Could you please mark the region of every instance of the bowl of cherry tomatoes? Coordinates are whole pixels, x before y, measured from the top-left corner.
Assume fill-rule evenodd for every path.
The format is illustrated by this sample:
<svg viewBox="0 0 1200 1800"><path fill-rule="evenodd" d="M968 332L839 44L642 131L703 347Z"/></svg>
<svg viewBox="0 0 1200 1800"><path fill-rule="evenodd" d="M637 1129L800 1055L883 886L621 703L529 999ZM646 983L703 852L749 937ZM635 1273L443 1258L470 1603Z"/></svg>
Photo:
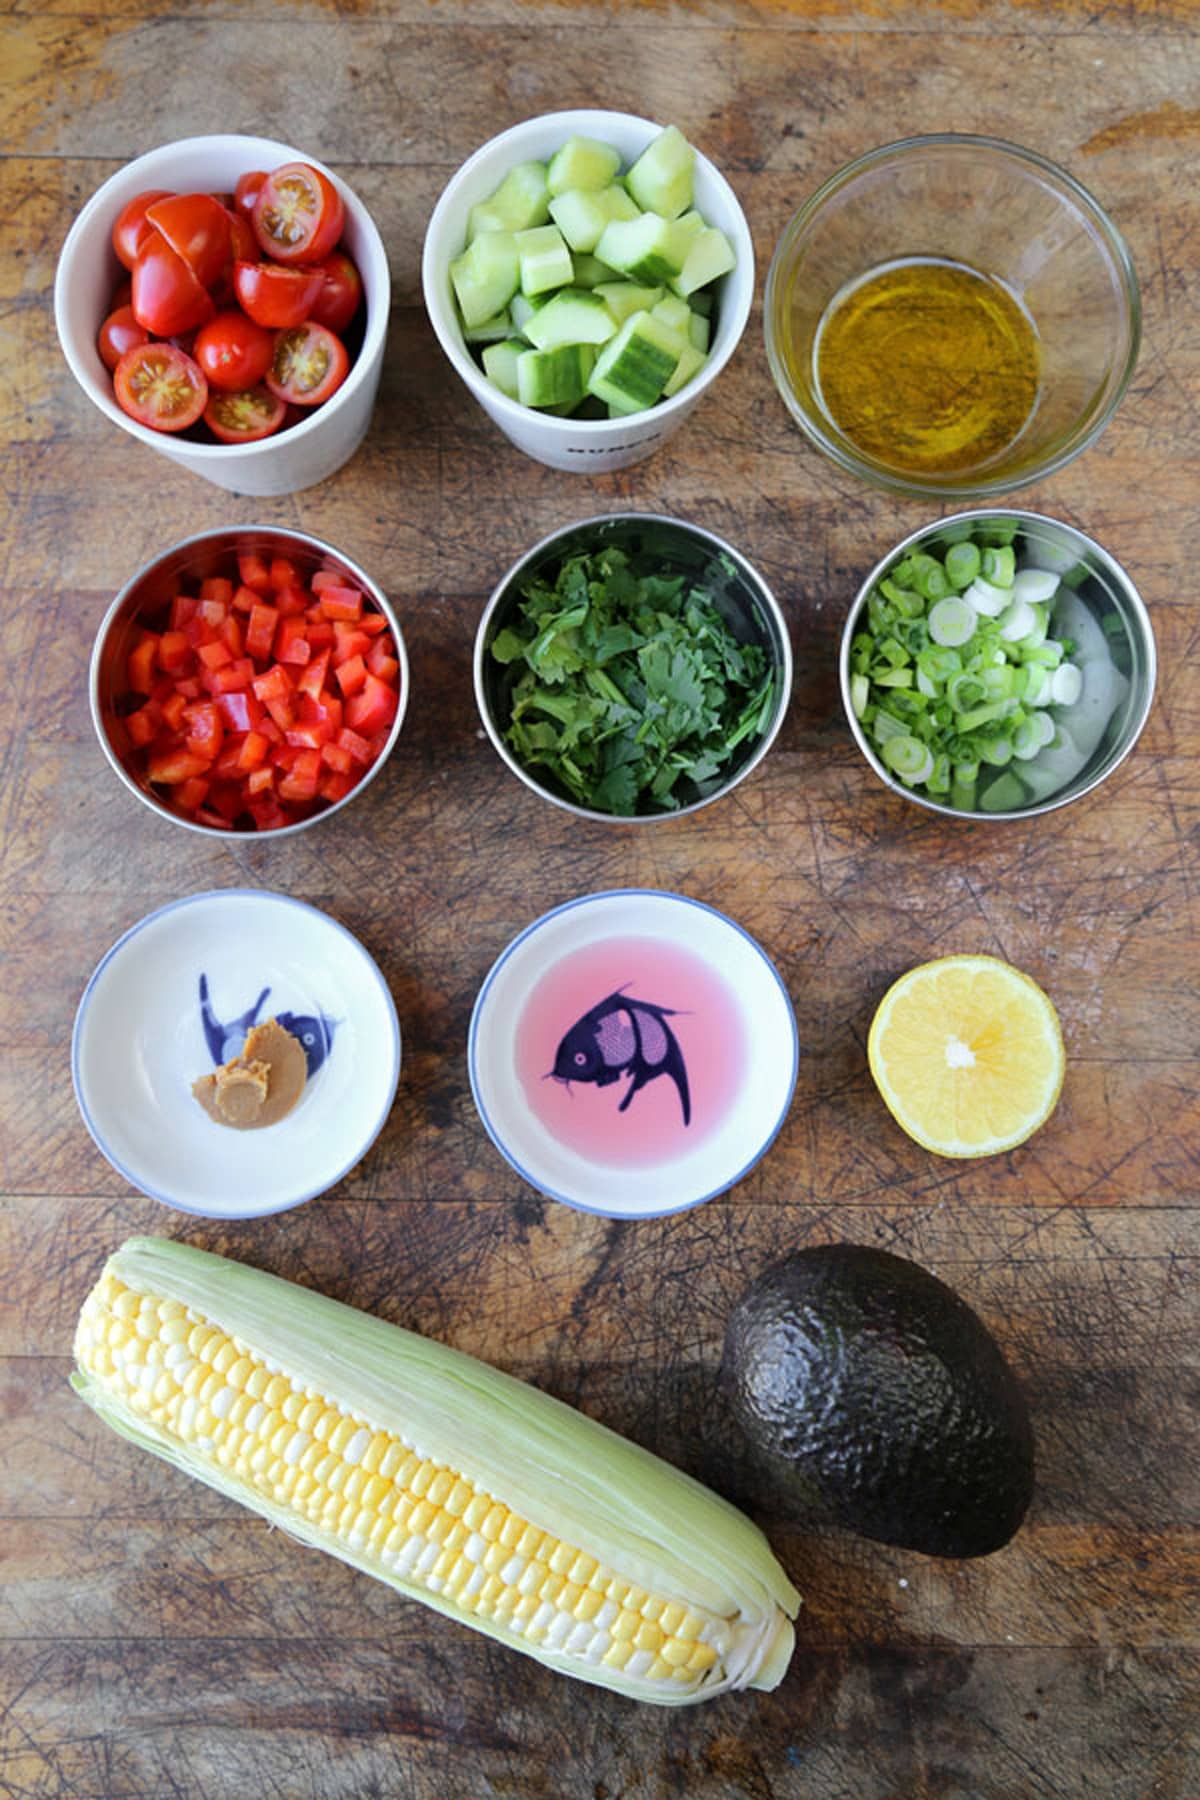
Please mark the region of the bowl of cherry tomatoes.
<svg viewBox="0 0 1200 1800"><path fill-rule="evenodd" d="M170 459L226 489L259 497L295 492L327 478L354 453L367 430L381 373L390 303L389 266L380 236L362 201L330 169L284 143L255 137L216 134L159 147L125 166L96 192L73 224L60 256L55 287L55 321L66 360L87 396L116 424Z"/></svg>
<svg viewBox="0 0 1200 1800"><path fill-rule="evenodd" d="M395 746L407 706L409 678L403 635L387 597L365 571L343 553L307 534L270 526L248 525L199 533L170 547L131 578L112 603L95 639L90 672L91 713L104 755L127 789L160 816L209 836L294 834L339 811L371 782Z"/></svg>

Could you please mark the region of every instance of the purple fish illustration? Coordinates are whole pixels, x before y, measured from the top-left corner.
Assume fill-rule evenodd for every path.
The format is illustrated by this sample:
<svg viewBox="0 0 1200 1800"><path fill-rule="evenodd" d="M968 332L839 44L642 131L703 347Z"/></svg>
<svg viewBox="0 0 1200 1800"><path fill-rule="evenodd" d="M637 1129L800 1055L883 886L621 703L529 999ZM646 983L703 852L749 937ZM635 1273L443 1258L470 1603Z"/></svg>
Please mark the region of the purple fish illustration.
<svg viewBox="0 0 1200 1800"><path fill-rule="evenodd" d="M217 1019L211 1004L206 974L200 973L199 982L202 1027L214 1064L221 1065L240 1053L246 1038L271 990L266 986L249 1009L234 1020L224 1023ZM276 1014L278 1023L301 1043L304 1048L310 1077L321 1067L331 1049L336 1021L325 1015L298 1015L289 1011Z"/></svg>
<svg viewBox="0 0 1200 1800"><path fill-rule="evenodd" d="M627 997L620 988L583 1015L564 1036L558 1046L551 1076L562 1083L587 1082L604 1087L616 1082L624 1073L632 1078L617 1110L624 1113L636 1093L656 1077L666 1075L674 1082L679 1095L684 1126L690 1123L691 1106L686 1067L680 1046L666 1019L678 1011Z"/></svg>

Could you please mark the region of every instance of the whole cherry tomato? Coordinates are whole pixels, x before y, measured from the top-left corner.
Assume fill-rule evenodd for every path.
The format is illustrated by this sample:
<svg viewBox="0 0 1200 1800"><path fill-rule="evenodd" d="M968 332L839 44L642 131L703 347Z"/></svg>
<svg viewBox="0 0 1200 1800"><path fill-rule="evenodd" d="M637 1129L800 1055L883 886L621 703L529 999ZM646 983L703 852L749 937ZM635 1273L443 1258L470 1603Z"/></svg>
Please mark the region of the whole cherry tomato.
<svg viewBox="0 0 1200 1800"><path fill-rule="evenodd" d="M203 414L204 421L218 441L229 444L253 442L273 434L283 423L286 410L284 402L259 384L243 391L212 393Z"/></svg>
<svg viewBox="0 0 1200 1800"><path fill-rule="evenodd" d="M344 206L340 193L327 176L304 162L288 163L271 172L264 181L253 209L252 224L262 251L269 257L286 264L321 262L337 247L344 225Z"/></svg>
<svg viewBox="0 0 1200 1800"><path fill-rule="evenodd" d="M194 356L212 387L233 392L251 388L263 379L272 363L274 339L270 330L256 323L240 311L224 311L217 314L202 327L196 336Z"/></svg>
<svg viewBox="0 0 1200 1800"><path fill-rule="evenodd" d="M191 270L203 288L210 289L214 286L231 259L229 217L224 207L207 192L172 195L156 201L146 209L146 218Z"/></svg>
<svg viewBox="0 0 1200 1800"><path fill-rule="evenodd" d="M320 269L287 268L275 263L237 262L234 268L234 288L238 303L254 322L273 328L284 328L300 324L309 316L323 288L324 276Z"/></svg>
<svg viewBox="0 0 1200 1800"><path fill-rule="evenodd" d="M141 242L153 229L146 221L146 210L154 203L169 196L169 190L147 190L137 195L127 203L118 216L112 231L112 246L119 260L129 270L133 269Z"/></svg>
<svg viewBox="0 0 1200 1800"><path fill-rule="evenodd" d="M138 321L155 336L169 337L195 329L210 317L215 309L211 297L188 265L157 231L151 231L139 250L132 277L132 307Z"/></svg>
<svg viewBox="0 0 1200 1800"><path fill-rule="evenodd" d="M355 265L344 251L336 251L320 265L324 276L324 286L309 316L335 333L342 333L355 315L362 300L363 289L361 278Z"/></svg>
<svg viewBox="0 0 1200 1800"><path fill-rule="evenodd" d="M127 304L114 309L105 320L98 335L98 351L106 367L111 371L115 370L122 356L128 351L146 343L150 335L134 316L131 306Z"/></svg>
<svg viewBox="0 0 1200 1800"><path fill-rule="evenodd" d="M349 356L340 339L325 327L310 320L298 326L280 331L276 337L272 365L266 377L268 389L283 401L303 406L316 406L328 399L343 382L349 370Z"/></svg>
<svg viewBox="0 0 1200 1800"><path fill-rule="evenodd" d="M260 191L267 178L267 171L249 171L241 176L236 183L233 200L234 209L249 222Z"/></svg>
<svg viewBox="0 0 1200 1800"><path fill-rule="evenodd" d="M121 358L114 373L114 387L118 403L135 420L153 429L171 432L184 430L201 416L208 398L206 379L196 363L182 352L167 343L147 343L129 350Z"/></svg>

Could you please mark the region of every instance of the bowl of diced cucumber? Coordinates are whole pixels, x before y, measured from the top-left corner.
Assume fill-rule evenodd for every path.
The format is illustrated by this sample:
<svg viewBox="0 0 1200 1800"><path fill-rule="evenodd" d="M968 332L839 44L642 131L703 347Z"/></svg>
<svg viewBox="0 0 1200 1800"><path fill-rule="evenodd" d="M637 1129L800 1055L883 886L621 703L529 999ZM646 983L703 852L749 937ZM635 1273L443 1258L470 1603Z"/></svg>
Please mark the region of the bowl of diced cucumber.
<svg viewBox="0 0 1200 1800"><path fill-rule="evenodd" d="M1104 548L1073 526L1025 510L989 509L958 514L913 532L878 562L859 591L843 629L840 665L841 691L851 729L870 766L891 789L934 811L973 819L1026 818L1055 809L1091 791L1111 774L1135 745L1151 708L1156 678L1156 646L1147 610L1128 574Z"/></svg>
<svg viewBox="0 0 1200 1800"><path fill-rule="evenodd" d="M551 467L591 473L627 466L648 456L677 428L731 357L745 327L755 286L753 248L746 217L724 176L678 129L615 111L571 110L532 118L507 130L475 152L449 182L434 209L424 243L422 277L426 309L445 354L482 408L520 450Z"/></svg>

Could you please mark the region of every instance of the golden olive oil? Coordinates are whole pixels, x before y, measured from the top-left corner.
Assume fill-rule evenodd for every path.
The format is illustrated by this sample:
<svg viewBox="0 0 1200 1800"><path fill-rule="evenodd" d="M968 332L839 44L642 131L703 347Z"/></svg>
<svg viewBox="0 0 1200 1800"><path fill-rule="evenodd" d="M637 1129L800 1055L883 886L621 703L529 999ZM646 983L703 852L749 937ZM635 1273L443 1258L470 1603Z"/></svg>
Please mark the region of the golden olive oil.
<svg viewBox="0 0 1200 1800"><path fill-rule="evenodd" d="M1019 438L1037 403L1040 373L1039 343L1033 322L1007 288L994 278L962 264L930 258L915 258L879 266L842 288L826 309L813 340L815 388L828 418L865 456L897 473L919 475L964 473L992 462Z"/></svg>

